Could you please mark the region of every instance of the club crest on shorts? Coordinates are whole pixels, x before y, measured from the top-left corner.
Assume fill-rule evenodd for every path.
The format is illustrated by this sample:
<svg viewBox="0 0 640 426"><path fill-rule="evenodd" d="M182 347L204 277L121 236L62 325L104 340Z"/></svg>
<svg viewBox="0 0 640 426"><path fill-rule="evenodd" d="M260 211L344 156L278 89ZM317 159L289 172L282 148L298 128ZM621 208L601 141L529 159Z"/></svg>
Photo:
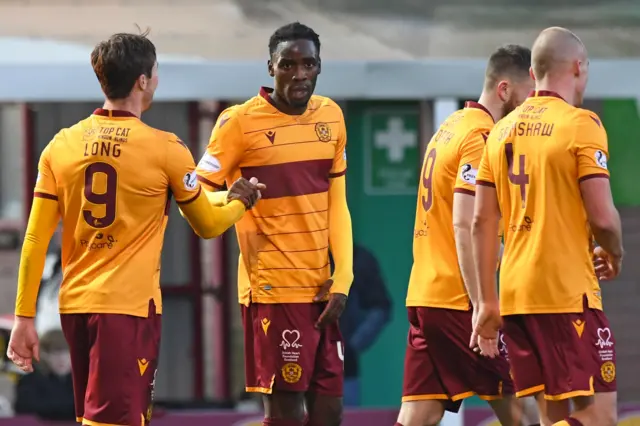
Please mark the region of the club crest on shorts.
<svg viewBox="0 0 640 426"><path fill-rule="evenodd" d="M297 383L301 379L302 373L302 369L300 365L296 363L288 363L283 366L281 371L283 379L288 383L292 384Z"/></svg>
<svg viewBox="0 0 640 426"><path fill-rule="evenodd" d="M603 363L601 367L601 374L602 378L605 382L610 383L614 381L616 377L616 370L615 365L612 361L608 361L604 363Z"/></svg>
<svg viewBox="0 0 640 426"><path fill-rule="evenodd" d="M329 142L331 139L331 130L327 123L318 122L315 126L315 131L317 136L320 141L325 142Z"/></svg>

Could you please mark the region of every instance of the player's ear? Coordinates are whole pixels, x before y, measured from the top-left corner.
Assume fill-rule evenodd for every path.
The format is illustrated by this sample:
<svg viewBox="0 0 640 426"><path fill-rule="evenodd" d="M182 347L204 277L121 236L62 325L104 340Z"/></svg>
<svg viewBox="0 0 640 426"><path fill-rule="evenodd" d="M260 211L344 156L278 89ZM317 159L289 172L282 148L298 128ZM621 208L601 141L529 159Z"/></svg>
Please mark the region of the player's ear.
<svg viewBox="0 0 640 426"><path fill-rule="evenodd" d="M139 85L140 90L145 91L147 87L148 83L148 78L145 74L141 74L138 78L137 81L138 87Z"/></svg>
<svg viewBox="0 0 640 426"><path fill-rule="evenodd" d="M529 70L529 74L532 80L535 82L536 79L535 76L532 66L531 68L530 66Z"/></svg>
<svg viewBox="0 0 640 426"><path fill-rule="evenodd" d="M573 62L573 71L574 77L579 78L582 73L581 64L583 63L579 60L577 60Z"/></svg>
<svg viewBox="0 0 640 426"><path fill-rule="evenodd" d="M502 102L506 102L509 98L509 85L508 81L504 80L501 80L497 85L496 91L499 98Z"/></svg>
<svg viewBox="0 0 640 426"><path fill-rule="evenodd" d="M271 77L273 77L275 76L273 63L271 59L269 59L268 62L268 72Z"/></svg>
<svg viewBox="0 0 640 426"><path fill-rule="evenodd" d="M318 57L318 62L317 64L318 70L317 74L319 75L321 73L322 63L321 59L319 58Z"/></svg>

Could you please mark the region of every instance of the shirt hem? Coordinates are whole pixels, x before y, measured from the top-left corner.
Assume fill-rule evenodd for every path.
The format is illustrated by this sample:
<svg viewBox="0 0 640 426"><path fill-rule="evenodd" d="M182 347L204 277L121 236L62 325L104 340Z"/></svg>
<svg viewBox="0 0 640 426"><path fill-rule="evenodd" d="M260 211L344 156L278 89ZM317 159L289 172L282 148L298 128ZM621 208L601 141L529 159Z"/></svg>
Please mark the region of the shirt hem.
<svg viewBox="0 0 640 426"><path fill-rule="evenodd" d="M568 314L583 313L584 311L582 304L577 307L526 307L518 309L508 310L501 309L501 316L521 315L542 314Z"/></svg>
<svg viewBox="0 0 640 426"><path fill-rule="evenodd" d="M425 307L447 309L461 311L467 311L471 310L471 308L468 301L466 305L431 302L424 301L418 300L406 300L406 307Z"/></svg>
<svg viewBox="0 0 640 426"><path fill-rule="evenodd" d="M245 299L239 299L239 303L247 306L251 303L277 304L286 303L298 303L302 304L315 303L319 303L314 301L315 293L314 295L306 296L302 297L302 296L275 297L255 296Z"/></svg>
<svg viewBox="0 0 640 426"><path fill-rule="evenodd" d="M88 308L73 307L67 308L59 308L59 314L108 314L125 315L139 317L144 318L148 318L149 310L148 306L141 310L134 310L123 308L104 307ZM156 308L156 315L162 315L162 309Z"/></svg>

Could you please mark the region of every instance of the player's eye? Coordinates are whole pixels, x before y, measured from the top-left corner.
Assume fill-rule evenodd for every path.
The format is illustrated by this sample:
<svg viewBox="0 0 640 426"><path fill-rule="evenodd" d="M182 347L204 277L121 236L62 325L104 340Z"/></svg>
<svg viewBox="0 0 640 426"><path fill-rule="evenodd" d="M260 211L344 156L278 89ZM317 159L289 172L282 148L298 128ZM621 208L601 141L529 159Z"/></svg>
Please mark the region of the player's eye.
<svg viewBox="0 0 640 426"><path fill-rule="evenodd" d="M292 67L293 66L289 63L282 63L281 65L280 63L280 68L286 70L290 70Z"/></svg>

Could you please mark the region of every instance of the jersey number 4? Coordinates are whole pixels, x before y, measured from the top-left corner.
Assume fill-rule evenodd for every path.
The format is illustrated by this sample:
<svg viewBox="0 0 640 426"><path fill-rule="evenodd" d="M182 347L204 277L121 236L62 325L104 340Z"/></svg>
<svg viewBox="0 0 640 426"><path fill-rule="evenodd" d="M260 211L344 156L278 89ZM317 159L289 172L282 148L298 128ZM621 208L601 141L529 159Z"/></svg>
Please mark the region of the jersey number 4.
<svg viewBox="0 0 640 426"><path fill-rule="evenodd" d="M525 208L526 200L526 187L529 183L529 175L525 171L525 164L526 162L525 155L519 155L519 166L518 164L519 174L514 174L514 159L513 144L508 142L505 146L505 152L508 168L508 174L509 180L513 185L519 186L522 203L522 208Z"/></svg>
<svg viewBox="0 0 640 426"><path fill-rule="evenodd" d="M83 209L83 217L86 223L93 228L104 228L110 226L115 221L116 213L116 198L118 176L116 170L112 165L102 162L91 163L85 170L84 179L84 198L93 206ZM96 192L94 188L96 176L100 174L104 176L106 189L102 192ZM105 213L101 216L94 216L95 210L99 210ZM100 209L96 209L99 205Z"/></svg>

